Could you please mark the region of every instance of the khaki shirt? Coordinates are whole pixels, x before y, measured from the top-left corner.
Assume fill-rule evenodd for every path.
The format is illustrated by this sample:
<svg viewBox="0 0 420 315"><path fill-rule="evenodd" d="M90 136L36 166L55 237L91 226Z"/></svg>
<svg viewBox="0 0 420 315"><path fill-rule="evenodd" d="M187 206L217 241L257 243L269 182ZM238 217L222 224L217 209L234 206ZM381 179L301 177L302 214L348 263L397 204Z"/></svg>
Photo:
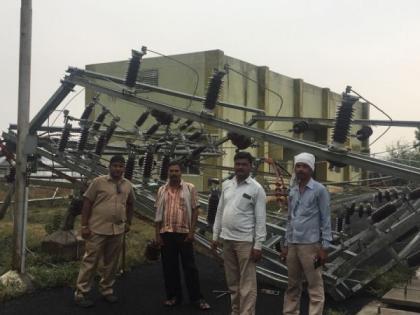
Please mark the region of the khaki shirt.
<svg viewBox="0 0 420 315"><path fill-rule="evenodd" d="M131 182L124 178L118 182L119 189L117 193L117 183L108 175L104 176L100 176L94 179L89 187L86 191L83 196L89 199L93 203L92 208L91 215L89 219L89 228L93 233L105 235L114 235L123 233L125 229L125 222L127 221L126 212L126 206L128 198L134 198L134 192Z"/></svg>

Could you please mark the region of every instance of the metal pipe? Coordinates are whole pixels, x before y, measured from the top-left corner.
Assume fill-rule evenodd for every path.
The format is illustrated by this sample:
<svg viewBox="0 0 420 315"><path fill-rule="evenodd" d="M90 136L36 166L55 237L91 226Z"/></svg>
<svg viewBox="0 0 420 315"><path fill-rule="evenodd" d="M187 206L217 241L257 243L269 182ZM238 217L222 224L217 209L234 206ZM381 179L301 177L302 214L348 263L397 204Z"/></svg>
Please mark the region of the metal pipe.
<svg viewBox="0 0 420 315"><path fill-rule="evenodd" d="M25 145L29 129L30 90L31 58L31 45L32 23L32 0L21 0L20 46L19 69L19 84L18 107L18 123L16 164L16 187L15 200L16 204L14 216L14 225L13 236L14 242L12 260L12 269L22 274L25 274L25 266L26 230L28 189L27 184L27 153L25 150Z"/></svg>
<svg viewBox="0 0 420 315"><path fill-rule="evenodd" d="M80 85L86 88L91 88L103 93L134 103L144 106L150 109L155 109L171 113L180 117L204 123L215 127L220 128L271 143L282 145L291 149L299 151L304 151L314 154L318 159L330 160L352 165L378 172L382 174L386 174L415 181L420 182L420 169L414 167L386 161L382 161L362 154L334 152L329 150L326 146L306 141L294 139L271 132L257 128L251 127L195 112L150 100L137 96L125 94L107 87L102 86L97 83L89 82L75 73L70 76L66 76L65 81Z"/></svg>
<svg viewBox="0 0 420 315"><path fill-rule="evenodd" d="M143 83L136 82L135 88L147 89L153 92L157 92L168 95L201 102L205 102L205 98L164 88L156 86ZM91 71L80 69L73 67L69 67L67 71L72 74L76 73L79 75L86 75L87 77L109 81L119 84L124 85L124 81L120 78L109 75L96 73ZM230 103L218 101L215 103L224 107L235 109L262 114L266 113L262 110L257 108L252 108Z"/></svg>
<svg viewBox="0 0 420 315"><path fill-rule="evenodd" d="M296 117L275 116L255 115L251 118L258 121L272 121L289 122L304 121L310 124L314 124L325 125L328 127L333 127L336 119L322 118ZM357 119L353 119L351 123L354 125L360 125L383 126L408 127L420 127L420 121L385 120L377 120Z"/></svg>

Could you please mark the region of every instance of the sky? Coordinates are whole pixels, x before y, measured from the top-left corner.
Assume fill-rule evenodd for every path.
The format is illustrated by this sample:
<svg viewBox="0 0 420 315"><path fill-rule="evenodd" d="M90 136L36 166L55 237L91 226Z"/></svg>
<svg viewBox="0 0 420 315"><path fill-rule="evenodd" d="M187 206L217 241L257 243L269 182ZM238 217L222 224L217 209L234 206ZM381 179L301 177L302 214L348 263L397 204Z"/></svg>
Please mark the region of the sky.
<svg viewBox="0 0 420 315"><path fill-rule="evenodd" d="M210 1L190 0L155 0L151 1L135 0L71 0L33 0L31 93L30 116L34 116L58 87L68 66L83 67L87 64L129 59L132 48L139 49L142 45L168 55L216 49L220 49L227 55L261 66L268 66L271 70L293 78L301 78L306 82L341 93L349 85L396 120L420 120L420 89L417 85L420 77L420 0L317 0L214 0ZM0 130L7 130L9 123L17 123L18 72L19 50L20 0L0 0L0 87L2 104L0 104ZM372 152L380 152L397 142L410 143L414 140L414 128L394 128L372 147ZM70 104L80 111L84 100L82 93ZM372 108L371 119L387 119L384 115ZM374 138L384 130L374 126Z"/></svg>

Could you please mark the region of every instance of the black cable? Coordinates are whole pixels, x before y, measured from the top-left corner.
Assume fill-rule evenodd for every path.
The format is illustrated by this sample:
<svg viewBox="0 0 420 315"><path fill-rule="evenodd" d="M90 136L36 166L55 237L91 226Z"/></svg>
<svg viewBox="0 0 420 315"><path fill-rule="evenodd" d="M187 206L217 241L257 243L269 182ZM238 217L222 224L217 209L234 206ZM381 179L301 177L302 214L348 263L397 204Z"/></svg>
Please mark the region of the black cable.
<svg viewBox="0 0 420 315"><path fill-rule="evenodd" d="M243 77L257 84L259 87L264 89L279 97L280 101L281 101L280 106L275 116L278 116L284 104L284 100L282 96L278 93L269 88L262 86L260 82L251 78L243 73L230 67L230 65L226 64L225 67L226 68ZM271 121L267 127L266 126L266 130L270 130L269 129L274 122L275 121Z"/></svg>
<svg viewBox="0 0 420 315"><path fill-rule="evenodd" d="M160 56L168 59L178 63L186 67L192 71L193 71L196 76L196 82L193 94L193 97L195 97L198 87L199 79L199 75L196 69L195 69L189 65L174 58L161 53L150 49L151 48L147 48L147 51L149 51ZM190 108L192 104L193 98L191 98L190 101L189 105L185 108L188 109Z"/></svg>
<svg viewBox="0 0 420 315"><path fill-rule="evenodd" d="M72 101L83 91L84 91L84 88L83 88L75 94L64 106L61 110L58 111L63 112ZM58 115L57 113L57 115L53 121L51 125L52 126L54 125L58 118L61 114L60 112Z"/></svg>
<svg viewBox="0 0 420 315"><path fill-rule="evenodd" d="M360 94L353 89L351 87L351 91L365 101L366 101L367 104L371 105L386 116L388 117L391 122L393 121L391 117L384 111L376 105L371 102L365 98ZM392 126L388 126L386 130L381 134L373 141L370 144L369 142L369 146L371 146L375 143L388 132L391 127Z"/></svg>

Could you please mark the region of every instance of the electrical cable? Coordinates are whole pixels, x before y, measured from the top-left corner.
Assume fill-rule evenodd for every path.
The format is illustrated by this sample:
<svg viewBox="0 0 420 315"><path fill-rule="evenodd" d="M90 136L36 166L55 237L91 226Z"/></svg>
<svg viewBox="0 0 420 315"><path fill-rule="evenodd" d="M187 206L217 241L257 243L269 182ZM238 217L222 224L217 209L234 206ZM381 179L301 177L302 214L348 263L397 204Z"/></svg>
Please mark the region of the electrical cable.
<svg viewBox="0 0 420 315"><path fill-rule="evenodd" d="M391 122L393 121L391 117L384 111L376 105L371 102L364 97L352 88L351 87L351 91L365 101L366 101L366 103L372 106L382 113L383 114L388 117ZM371 146L375 143L388 132L391 127L392 126L388 126L386 130L375 139L375 140L368 144Z"/></svg>
<svg viewBox="0 0 420 315"><path fill-rule="evenodd" d="M64 106L62 109L58 110L60 113L57 114L57 115L51 124L51 126L53 126L57 120L58 118L61 114L61 112L63 112L67 107L81 92L85 90L83 87L82 89L77 92Z"/></svg>
<svg viewBox="0 0 420 315"><path fill-rule="evenodd" d="M256 80L253 79L241 72L232 68L229 64L225 64L225 69L230 70L239 75L257 84L259 87L264 89L279 97L280 101L281 101L280 106L275 116L276 117L279 115L282 108L284 104L284 100L282 96L278 93L269 88L266 87L261 85L261 83ZM266 128L267 132L274 122L272 120Z"/></svg>
<svg viewBox="0 0 420 315"><path fill-rule="evenodd" d="M178 60L174 58L161 53L156 51L149 48L147 48L147 51L155 54L168 59L175 62L180 64L186 67L192 71L193 71L196 77L196 83L194 89L193 96L195 98L198 87L199 79L199 75L196 69L195 69L189 65ZM188 109L190 108L192 104L193 98L191 98L190 101L189 105L185 108Z"/></svg>

